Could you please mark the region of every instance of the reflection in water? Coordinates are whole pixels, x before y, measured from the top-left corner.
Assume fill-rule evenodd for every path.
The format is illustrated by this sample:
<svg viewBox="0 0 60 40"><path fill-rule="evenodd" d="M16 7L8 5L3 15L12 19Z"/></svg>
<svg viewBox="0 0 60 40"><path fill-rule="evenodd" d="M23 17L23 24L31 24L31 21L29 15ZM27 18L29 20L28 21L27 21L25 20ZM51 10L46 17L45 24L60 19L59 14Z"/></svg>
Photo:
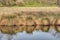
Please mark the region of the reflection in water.
<svg viewBox="0 0 60 40"><path fill-rule="evenodd" d="M33 34L28 34L24 31L25 32L19 32L14 35L12 35L12 39L10 40L55 40L54 36L49 33L45 32L38 31L34 31ZM6 34L2 34L2 36L1 40L8 40L8 36L7 38ZM1 34L0 33L0 35L1 35Z"/></svg>
<svg viewBox="0 0 60 40"><path fill-rule="evenodd" d="M42 32L38 31L34 31L33 34L26 34L25 32L21 33L17 33L15 36L15 37L12 38L15 40L54 40L54 36L53 36L49 33ZM45 35L45 36L44 37L44 35ZM16 38L17 38L18 39L16 39ZM23 39L23 38L24 38L25 39Z"/></svg>
<svg viewBox="0 0 60 40"><path fill-rule="evenodd" d="M60 19L56 19L55 24L55 30L58 32L60 32Z"/></svg>
<svg viewBox="0 0 60 40"><path fill-rule="evenodd" d="M35 29L37 27L33 26L27 26L25 30L27 33L32 33Z"/></svg>
<svg viewBox="0 0 60 40"><path fill-rule="evenodd" d="M31 34L27 34L24 30L24 32L19 32L14 35L13 34L11 40L55 40L56 37L56 39L60 37L59 35L55 35L57 36L55 37L51 34L47 32L35 31ZM0 33L0 39L3 40L8 40L8 38L9 34L7 37L7 34L4 34Z"/></svg>
<svg viewBox="0 0 60 40"><path fill-rule="evenodd" d="M2 33L5 33L5 34L16 34L17 32L23 32L23 31L26 31L26 33L32 33L34 30L42 30L43 32L48 32L50 30L54 29L53 26L51 27L49 25L41 25L41 26L0 26L0 30ZM59 29L60 29L60 26L56 26L57 27L57 30L56 30L56 27L55 30L56 32L59 32L60 30ZM57 31L58 30L58 31Z"/></svg>
<svg viewBox="0 0 60 40"><path fill-rule="evenodd" d="M9 26L6 28L5 26L2 27L0 26L0 32L2 30L4 32L0 33L0 40L60 40L60 33L56 32L55 30L50 28L48 32L44 32L40 30L41 29L41 26L17 26L17 27L15 26L12 27L12 26ZM10 34L10 32L12 33ZM6 33L8 33L7 35ZM7 28L9 28L7 29ZM39 30L37 31L37 30ZM3 28L3 29L2 29ZM12 28L12 29L11 28ZM6 31L6 32L5 32ZM11 35L12 34L12 35Z"/></svg>
<svg viewBox="0 0 60 40"><path fill-rule="evenodd" d="M41 22L42 23L41 26L42 26L41 29L43 31L48 32L50 27L50 23L48 19L49 18L44 18L46 19L42 19Z"/></svg>

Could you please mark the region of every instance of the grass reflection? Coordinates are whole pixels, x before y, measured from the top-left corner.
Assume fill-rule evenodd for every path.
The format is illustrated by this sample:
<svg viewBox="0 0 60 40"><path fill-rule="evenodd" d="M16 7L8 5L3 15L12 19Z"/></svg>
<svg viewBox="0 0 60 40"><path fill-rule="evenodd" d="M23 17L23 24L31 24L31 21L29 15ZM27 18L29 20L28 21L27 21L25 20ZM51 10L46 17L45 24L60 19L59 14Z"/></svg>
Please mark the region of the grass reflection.
<svg viewBox="0 0 60 40"><path fill-rule="evenodd" d="M17 32L21 32L25 31L27 33L31 33L35 30L42 30L44 32L48 32L50 28L50 26L41 26L43 25L39 26L31 26L33 25L29 26L15 26L11 25L13 26L0 26L0 31L5 34L16 34ZM56 26L58 27L54 29L58 32L60 32L60 26Z"/></svg>
<svg viewBox="0 0 60 40"><path fill-rule="evenodd" d="M60 19L56 19L55 22L54 26L55 24L55 30L58 32L60 32Z"/></svg>
<svg viewBox="0 0 60 40"><path fill-rule="evenodd" d="M42 31L47 32L49 31L50 26L50 22L48 18L42 18L41 23L42 23L41 26L42 26L41 29Z"/></svg>
<svg viewBox="0 0 60 40"><path fill-rule="evenodd" d="M36 27L34 26L26 26L26 30L25 28L26 33L32 33L34 31Z"/></svg>

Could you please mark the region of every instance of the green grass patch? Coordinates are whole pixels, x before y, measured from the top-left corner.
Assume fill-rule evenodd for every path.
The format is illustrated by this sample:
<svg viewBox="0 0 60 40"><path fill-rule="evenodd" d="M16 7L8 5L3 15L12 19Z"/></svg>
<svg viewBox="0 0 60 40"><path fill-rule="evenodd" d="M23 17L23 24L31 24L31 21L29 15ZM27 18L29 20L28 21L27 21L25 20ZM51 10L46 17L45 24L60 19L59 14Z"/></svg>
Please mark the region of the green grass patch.
<svg viewBox="0 0 60 40"><path fill-rule="evenodd" d="M57 6L56 3L44 3L32 2L26 2L22 5L18 5L14 4L13 6L13 4L8 6L9 7L53 7ZM0 3L0 7L3 6L1 7L5 6L7 6Z"/></svg>

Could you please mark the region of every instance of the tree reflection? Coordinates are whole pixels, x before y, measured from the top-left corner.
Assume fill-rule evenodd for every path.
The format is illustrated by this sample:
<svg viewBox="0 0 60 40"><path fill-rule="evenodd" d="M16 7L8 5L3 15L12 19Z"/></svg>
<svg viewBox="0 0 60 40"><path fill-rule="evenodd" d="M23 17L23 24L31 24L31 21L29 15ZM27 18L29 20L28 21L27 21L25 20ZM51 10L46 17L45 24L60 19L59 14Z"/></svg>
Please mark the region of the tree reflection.
<svg viewBox="0 0 60 40"><path fill-rule="evenodd" d="M48 18L43 18L41 21L42 25L41 23L41 30L45 32L48 32L50 27L50 22Z"/></svg>
<svg viewBox="0 0 60 40"><path fill-rule="evenodd" d="M35 30L36 26L26 26L26 29L25 30L27 33L31 33Z"/></svg>
<svg viewBox="0 0 60 40"><path fill-rule="evenodd" d="M60 32L60 18L55 20L55 25L54 23L55 27L55 30L58 32Z"/></svg>

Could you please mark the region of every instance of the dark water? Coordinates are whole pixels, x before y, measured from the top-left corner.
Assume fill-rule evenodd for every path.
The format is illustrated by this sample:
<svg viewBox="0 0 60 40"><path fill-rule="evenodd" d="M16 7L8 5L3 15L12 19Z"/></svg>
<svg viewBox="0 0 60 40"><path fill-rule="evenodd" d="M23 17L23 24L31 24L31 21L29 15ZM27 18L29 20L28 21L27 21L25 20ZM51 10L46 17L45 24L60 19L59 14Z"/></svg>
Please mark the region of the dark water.
<svg viewBox="0 0 60 40"><path fill-rule="evenodd" d="M2 34L2 33L0 33L0 40L60 40L60 33L56 32L55 30L49 30L49 32L43 32L39 30L39 31L34 30L33 33L30 33L29 34L24 31L23 32L19 32L14 35L7 35L7 34ZM7 39L10 38L10 39ZM11 36L9 37L9 36Z"/></svg>

